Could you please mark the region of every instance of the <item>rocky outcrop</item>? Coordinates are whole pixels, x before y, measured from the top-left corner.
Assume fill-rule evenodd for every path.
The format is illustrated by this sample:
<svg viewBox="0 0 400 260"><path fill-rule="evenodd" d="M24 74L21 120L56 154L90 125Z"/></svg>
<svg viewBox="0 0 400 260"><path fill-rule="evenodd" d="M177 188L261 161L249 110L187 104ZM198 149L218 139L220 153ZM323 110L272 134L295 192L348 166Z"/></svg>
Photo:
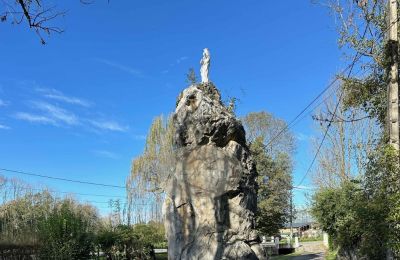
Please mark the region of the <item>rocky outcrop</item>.
<svg viewBox="0 0 400 260"><path fill-rule="evenodd" d="M168 251L169 259L266 259L264 253L259 244L260 240L254 229L255 219L257 185L255 179L257 174L254 163L251 159L245 138L245 132L242 125L228 109L222 104L220 94L211 82L191 86L183 91L178 98L177 105L173 120L176 131L174 140L176 147L177 164L166 188L166 199L164 205L165 222L168 241Z"/></svg>

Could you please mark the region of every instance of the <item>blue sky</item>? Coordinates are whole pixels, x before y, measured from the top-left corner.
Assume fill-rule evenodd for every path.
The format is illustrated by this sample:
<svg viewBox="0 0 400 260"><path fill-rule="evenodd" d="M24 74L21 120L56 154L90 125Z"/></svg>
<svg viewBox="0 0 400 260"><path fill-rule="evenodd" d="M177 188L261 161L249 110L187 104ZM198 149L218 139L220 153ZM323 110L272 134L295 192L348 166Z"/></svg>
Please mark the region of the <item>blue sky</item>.
<svg viewBox="0 0 400 260"><path fill-rule="evenodd" d="M147 130L156 115L172 113L178 93L186 87L185 75L191 66L198 72L202 49L208 46L212 57L210 77L221 91L224 98L235 97L239 99L237 114L241 116L249 112L265 110L290 122L332 79L335 73L346 65L338 49L334 20L322 6L314 5L309 0L297 1L257 1L253 0L223 1L155 1L97 1L90 5L83 5L77 0L59 3L58 8L68 11L66 15L55 22L66 30L60 35L53 34L47 39L47 45L41 45L39 39L26 25L0 24L2 62L0 66L0 167L68 178L123 186L130 169L131 160L142 151ZM294 184L299 182L312 160L311 137L314 133L312 119L308 116L292 129L298 140L294 178ZM35 184L43 184L58 190L85 193L106 194L112 196L124 196L124 190L48 180L2 172L6 176L15 176ZM295 204L300 205L305 203L303 192L295 191ZM108 199L86 196L76 196L82 200L103 201ZM309 179L303 185L310 185ZM106 204L96 203L104 208Z"/></svg>

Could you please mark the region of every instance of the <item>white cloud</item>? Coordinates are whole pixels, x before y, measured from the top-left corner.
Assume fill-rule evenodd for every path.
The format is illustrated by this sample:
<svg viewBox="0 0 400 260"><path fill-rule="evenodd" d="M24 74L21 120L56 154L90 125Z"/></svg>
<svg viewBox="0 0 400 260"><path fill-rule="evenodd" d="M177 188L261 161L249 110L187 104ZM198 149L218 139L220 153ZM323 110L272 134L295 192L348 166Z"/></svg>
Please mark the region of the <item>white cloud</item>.
<svg viewBox="0 0 400 260"><path fill-rule="evenodd" d="M89 122L95 127L102 130L114 131L125 132L129 129L128 128L127 126L123 126L120 124L114 121L104 121L90 120Z"/></svg>
<svg viewBox="0 0 400 260"><path fill-rule="evenodd" d="M75 97L68 96L59 91L55 89L39 88L38 88L35 90L43 94L44 97L51 99L60 101L71 104L74 104L86 107L90 107L91 105L91 103L83 99L82 99Z"/></svg>
<svg viewBox="0 0 400 260"><path fill-rule="evenodd" d="M122 71L126 72L135 76L139 76L139 77L143 76L143 74L140 70L117 63L116 62L104 59L96 59L96 61L100 62L107 65L118 69Z"/></svg>
<svg viewBox="0 0 400 260"><path fill-rule="evenodd" d="M52 119L48 117L40 115L36 115L28 113L23 112L19 112L15 114L15 118L26 121L30 122L35 123L49 124L56 125L56 122Z"/></svg>
<svg viewBox="0 0 400 260"><path fill-rule="evenodd" d="M181 57L176 60L176 64L179 64L183 61L188 59L188 57L186 56L182 56L184 57Z"/></svg>
<svg viewBox="0 0 400 260"><path fill-rule="evenodd" d="M93 153L98 156L112 159L117 159L119 156L116 154L112 152L105 150L94 150Z"/></svg>
<svg viewBox="0 0 400 260"><path fill-rule="evenodd" d="M4 101L5 100L0 99L0 107L4 106L2 107L4 107L8 105L8 102Z"/></svg>
<svg viewBox="0 0 400 260"><path fill-rule="evenodd" d="M188 59L188 57L187 56L183 56L178 58L175 60L175 62L169 64L169 68L171 68L175 66L176 65L178 65L184 61ZM160 72L163 74L165 74L169 73L169 69L166 69Z"/></svg>
<svg viewBox="0 0 400 260"><path fill-rule="evenodd" d="M0 124L0 129L4 130L8 130L11 129L11 128L5 125Z"/></svg>
<svg viewBox="0 0 400 260"><path fill-rule="evenodd" d="M60 121L69 125L77 125L79 122L78 118L72 113L65 110L59 107L43 102L33 102L36 108L37 108L43 111L47 112L48 116L56 121Z"/></svg>
<svg viewBox="0 0 400 260"><path fill-rule="evenodd" d="M299 141L306 141L310 140L310 136L306 135L302 133L297 133L296 136Z"/></svg>
<svg viewBox="0 0 400 260"><path fill-rule="evenodd" d="M135 135L132 137L136 140L146 140L147 136L146 138L146 135Z"/></svg>
<svg viewBox="0 0 400 260"><path fill-rule="evenodd" d="M310 186L299 185L301 186L292 186L296 189L301 190L313 190L317 188Z"/></svg>

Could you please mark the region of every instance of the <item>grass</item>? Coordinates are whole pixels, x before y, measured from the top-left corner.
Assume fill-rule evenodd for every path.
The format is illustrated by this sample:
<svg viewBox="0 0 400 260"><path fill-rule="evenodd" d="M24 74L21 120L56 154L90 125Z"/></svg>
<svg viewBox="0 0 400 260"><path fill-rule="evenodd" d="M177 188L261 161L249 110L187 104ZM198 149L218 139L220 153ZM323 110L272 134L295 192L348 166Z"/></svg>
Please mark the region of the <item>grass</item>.
<svg viewBox="0 0 400 260"><path fill-rule="evenodd" d="M156 260L167 260L168 258L168 254L166 253L159 253L161 254L156 254Z"/></svg>
<svg viewBox="0 0 400 260"><path fill-rule="evenodd" d="M291 259L291 257L296 256L298 256L302 254L299 252L295 252L290 254L285 255L273 256L272 255L271 260L284 260Z"/></svg>
<svg viewBox="0 0 400 260"><path fill-rule="evenodd" d="M324 259L329 260L335 260L337 257L338 250L329 250L327 253L326 258Z"/></svg>
<svg viewBox="0 0 400 260"><path fill-rule="evenodd" d="M159 253L158 255L157 253L155 259L158 260L168 260L168 254L166 253ZM101 260L106 260L106 257L104 256L100 256L102 257L96 258L94 259Z"/></svg>
<svg viewBox="0 0 400 260"><path fill-rule="evenodd" d="M306 237L302 238L299 238L299 242L307 242L318 241L322 241L323 239L323 237L321 236L317 236L319 237L314 237L304 238Z"/></svg>

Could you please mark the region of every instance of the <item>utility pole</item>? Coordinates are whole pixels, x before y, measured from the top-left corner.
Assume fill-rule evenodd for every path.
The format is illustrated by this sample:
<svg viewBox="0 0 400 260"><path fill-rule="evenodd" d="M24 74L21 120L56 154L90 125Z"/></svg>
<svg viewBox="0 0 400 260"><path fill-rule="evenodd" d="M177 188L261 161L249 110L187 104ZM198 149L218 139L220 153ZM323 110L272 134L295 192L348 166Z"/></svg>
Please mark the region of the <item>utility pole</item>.
<svg viewBox="0 0 400 260"><path fill-rule="evenodd" d="M391 55L391 59L390 76L388 88L388 120L389 142L398 152L399 150L399 96L398 73L398 29L397 0L389 0L389 40L388 42L390 50Z"/></svg>

